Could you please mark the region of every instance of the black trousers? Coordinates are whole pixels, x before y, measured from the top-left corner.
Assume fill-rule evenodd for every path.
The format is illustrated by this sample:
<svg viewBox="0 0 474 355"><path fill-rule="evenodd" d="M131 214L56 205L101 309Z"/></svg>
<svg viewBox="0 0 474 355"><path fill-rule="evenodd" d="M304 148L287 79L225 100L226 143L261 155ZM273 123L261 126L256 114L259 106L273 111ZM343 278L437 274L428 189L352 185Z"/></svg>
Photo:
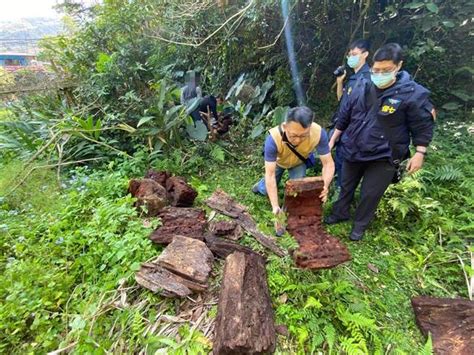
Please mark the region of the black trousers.
<svg viewBox="0 0 474 355"><path fill-rule="evenodd" d="M362 179L360 197L360 201L356 208L353 225L353 230L363 233L373 218L379 202L392 180L394 176L396 169L389 161L353 162L343 161L342 172L341 188L339 196L333 207L332 214L336 217L342 219L350 219L350 207L354 197L354 194L359 183Z"/></svg>

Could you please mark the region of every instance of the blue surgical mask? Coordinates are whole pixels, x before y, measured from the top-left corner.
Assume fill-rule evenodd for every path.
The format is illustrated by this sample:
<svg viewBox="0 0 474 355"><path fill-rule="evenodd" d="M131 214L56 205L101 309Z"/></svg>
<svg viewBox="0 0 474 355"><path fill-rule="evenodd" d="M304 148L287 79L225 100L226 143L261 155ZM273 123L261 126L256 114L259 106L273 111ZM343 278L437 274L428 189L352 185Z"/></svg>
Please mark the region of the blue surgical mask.
<svg viewBox="0 0 474 355"><path fill-rule="evenodd" d="M351 55L347 57L347 62L348 66L352 68L356 68L359 64L360 60L360 54L358 55Z"/></svg>
<svg viewBox="0 0 474 355"><path fill-rule="evenodd" d="M371 79L374 84L379 88L383 88L385 87L396 78L395 77L397 71L395 69L395 71L384 73L372 73L371 75Z"/></svg>

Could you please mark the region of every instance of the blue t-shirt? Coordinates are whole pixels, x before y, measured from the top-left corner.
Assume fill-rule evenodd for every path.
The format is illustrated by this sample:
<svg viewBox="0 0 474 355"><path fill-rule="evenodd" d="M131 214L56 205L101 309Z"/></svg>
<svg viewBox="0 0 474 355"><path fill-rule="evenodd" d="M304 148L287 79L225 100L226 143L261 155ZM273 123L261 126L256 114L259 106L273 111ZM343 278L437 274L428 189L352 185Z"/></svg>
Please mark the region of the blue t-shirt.
<svg viewBox="0 0 474 355"><path fill-rule="evenodd" d="M276 144L272 136L269 134L265 140L264 151L264 160L267 162L274 162L277 160L277 156L278 152ZM325 155L330 153L328 136L325 130L323 128L321 132L320 140L316 148L319 155Z"/></svg>

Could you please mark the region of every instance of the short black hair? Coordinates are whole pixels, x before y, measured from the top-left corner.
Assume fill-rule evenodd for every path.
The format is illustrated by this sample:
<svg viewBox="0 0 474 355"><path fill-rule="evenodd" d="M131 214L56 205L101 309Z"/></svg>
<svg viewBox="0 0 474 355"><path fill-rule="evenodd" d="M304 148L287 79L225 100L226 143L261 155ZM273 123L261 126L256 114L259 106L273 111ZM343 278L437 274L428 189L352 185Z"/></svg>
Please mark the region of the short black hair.
<svg viewBox="0 0 474 355"><path fill-rule="evenodd" d="M370 49L371 44L369 40L361 39L359 39L352 42L349 47L350 50L357 48L361 49L363 52L371 50Z"/></svg>
<svg viewBox="0 0 474 355"><path fill-rule="evenodd" d="M379 48L375 53L373 59L373 61L388 61L386 60L392 61L396 64L399 64L403 59L403 52L401 46L397 43L388 43Z"/></svg>
<svg viewBox="0 0 474 355"><path fill-rule="evenodd" d="M314 114L311 109L305 106L301 106L290 109L287 114L286 122L296 122L300 124L303 128L307 128L312 124L314 116Z"/></svg>

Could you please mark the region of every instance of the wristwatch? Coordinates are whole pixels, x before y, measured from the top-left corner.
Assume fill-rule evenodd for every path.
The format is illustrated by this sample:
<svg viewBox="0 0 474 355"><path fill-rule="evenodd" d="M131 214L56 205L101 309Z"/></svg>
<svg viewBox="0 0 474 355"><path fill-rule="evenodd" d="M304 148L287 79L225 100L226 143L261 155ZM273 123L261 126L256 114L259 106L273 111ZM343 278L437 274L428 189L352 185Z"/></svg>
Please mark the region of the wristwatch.
<svg viewBox="0 0 474 355"><path fill-rule="evenodd" d="M416 153L419 153L423 155L424 156L428 155L427 154L427 152L425 151L416 150Z"/></svg>

